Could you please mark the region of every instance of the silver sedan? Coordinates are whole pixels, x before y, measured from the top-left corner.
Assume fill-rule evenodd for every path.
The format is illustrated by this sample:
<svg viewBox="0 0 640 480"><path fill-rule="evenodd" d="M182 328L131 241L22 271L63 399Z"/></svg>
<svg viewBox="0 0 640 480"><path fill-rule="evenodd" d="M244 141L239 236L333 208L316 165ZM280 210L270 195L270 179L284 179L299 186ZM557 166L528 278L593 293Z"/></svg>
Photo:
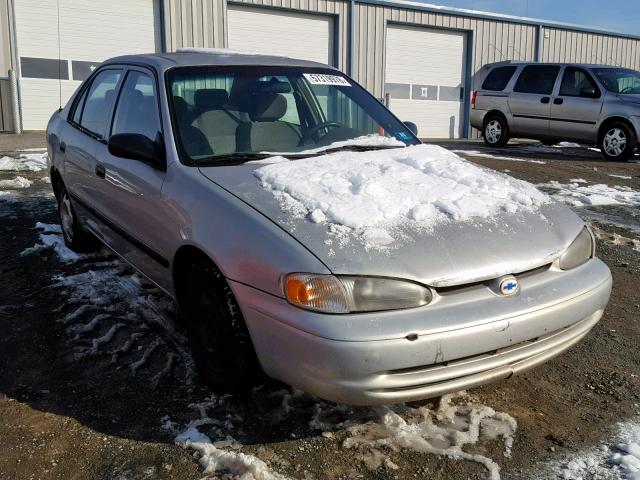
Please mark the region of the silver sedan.
<svg viewBox="0 0 640 480"><path fill-rule="evenodd" d="M67 246L83 252L104 243L176 299L199 372L206 382L221 392L249 390L269 376L326 399L352 404L371 405L422 399L508 377L549 360L582 339L599 320L610 296L611 278L608 268L595 256L594 236L574 213L523 182L471 164L438 147L420 144L414 126L400 121L355 81L325 64L220 51L184 51L179 53L120 57L104 62L51 119L47 131L50 173Z"/></svg>

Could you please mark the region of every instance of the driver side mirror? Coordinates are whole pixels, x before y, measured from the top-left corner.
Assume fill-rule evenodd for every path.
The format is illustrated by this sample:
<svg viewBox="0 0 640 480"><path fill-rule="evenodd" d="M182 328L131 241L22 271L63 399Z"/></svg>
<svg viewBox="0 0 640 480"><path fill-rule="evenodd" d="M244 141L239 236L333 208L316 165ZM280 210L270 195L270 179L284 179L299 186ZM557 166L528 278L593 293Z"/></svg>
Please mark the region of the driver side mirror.
<svg viewBox="0 0 640 480"><path fill-rule="evenodd" d="M417 137L418 135L418 129L416 124L412 122L407 121L402 123Z"/></svg>
<svg viewBox="0 0 640 480"><path fill-rule="evenodd" d="M164 152L161 146L161 137L159 134L155 142L144 135L132 133L122 133L113 135L109 138L107 146L110 153L117 157L141 161L155 168L163 170L167 167L164 156Z"/></svg>

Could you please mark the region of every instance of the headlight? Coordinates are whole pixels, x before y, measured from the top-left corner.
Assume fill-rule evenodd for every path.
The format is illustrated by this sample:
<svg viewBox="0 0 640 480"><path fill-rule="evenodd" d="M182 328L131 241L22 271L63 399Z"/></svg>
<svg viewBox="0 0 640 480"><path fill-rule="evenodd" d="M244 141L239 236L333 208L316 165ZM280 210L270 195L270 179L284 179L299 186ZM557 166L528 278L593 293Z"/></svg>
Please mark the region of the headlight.
<svg viewBox="0 0 640 480"><path fill-rule="evenodd" d="M328 313L344 314L348 313L380 311L413 308L426 305L432 301L431 291L427 288L415 283L393 279L369 277L341 276L294 273L286 276L283 283L285 296L290 303L306 309Z"/></svg>
<svg viewBox="0 0 640 480"><path fill-rule="evenodd" d="M586 226L563 254L559 257L558 264L559 268L563 270L568 270L579 266L583 264L593 257L595 252L595 241L593 236Z"/></svg>

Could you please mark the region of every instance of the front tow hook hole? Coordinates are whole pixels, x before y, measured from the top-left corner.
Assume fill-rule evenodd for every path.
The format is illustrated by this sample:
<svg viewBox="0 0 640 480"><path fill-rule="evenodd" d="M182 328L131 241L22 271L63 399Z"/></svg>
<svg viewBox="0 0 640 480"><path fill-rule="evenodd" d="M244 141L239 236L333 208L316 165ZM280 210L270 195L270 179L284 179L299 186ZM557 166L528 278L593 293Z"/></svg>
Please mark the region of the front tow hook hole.
<svg viewBox="0 0 640 480"><path fill-rule="evenodd" d="M412 333L408 335L405 338L410 341L414 341L418 339L418 335L416 333Z"/></svg>

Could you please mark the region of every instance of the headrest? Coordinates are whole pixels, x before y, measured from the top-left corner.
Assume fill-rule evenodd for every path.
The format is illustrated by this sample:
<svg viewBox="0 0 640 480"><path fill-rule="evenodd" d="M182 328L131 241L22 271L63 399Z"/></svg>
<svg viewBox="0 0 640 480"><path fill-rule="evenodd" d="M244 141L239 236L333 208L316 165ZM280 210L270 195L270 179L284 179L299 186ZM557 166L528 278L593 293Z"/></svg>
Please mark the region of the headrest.
<svg viewBox="0 0 640 480"><path fill-rule="evenodd" d="M195 91L194 98L194 102L197 108L202 109L220 109L229 103L229 97L228 92L224 89L199 89Z"/></svg>
<svg viewBox="0 0 640 480"><path fill-rule="evenodd" d="M250 115L250 119L255 122L268 122L278 120L284 116L287 110L287 100L283 95L272 93L268 94L254 95Z"/></svg>

